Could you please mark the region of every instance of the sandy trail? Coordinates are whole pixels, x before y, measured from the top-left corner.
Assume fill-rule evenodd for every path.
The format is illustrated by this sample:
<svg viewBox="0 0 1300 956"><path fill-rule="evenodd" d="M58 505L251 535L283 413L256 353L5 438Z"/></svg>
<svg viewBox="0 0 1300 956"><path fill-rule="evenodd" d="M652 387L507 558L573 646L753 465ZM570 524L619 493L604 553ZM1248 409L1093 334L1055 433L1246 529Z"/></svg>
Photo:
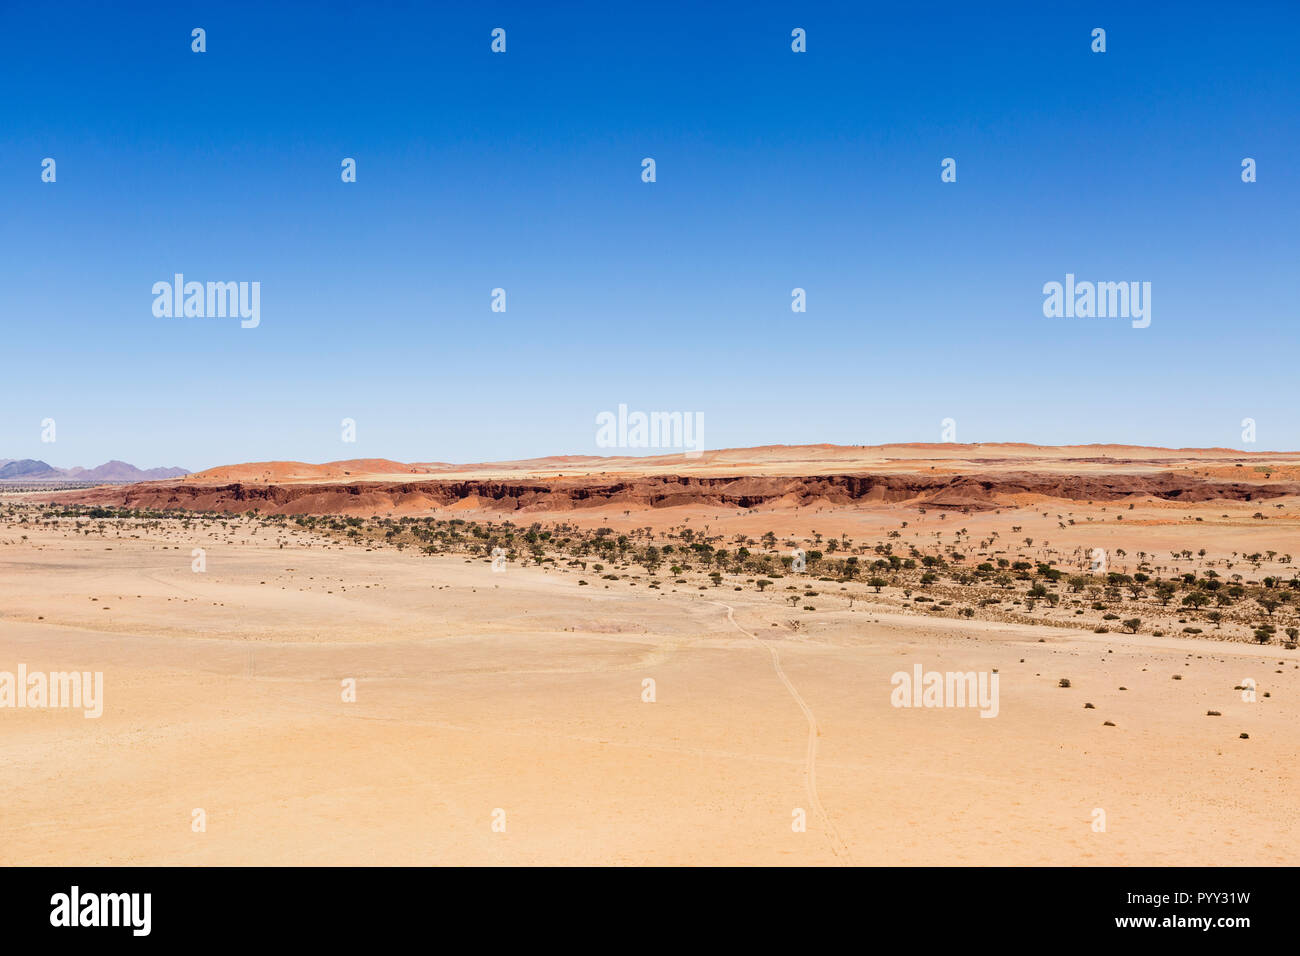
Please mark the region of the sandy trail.
<svg viewBox="0 0 1300 956"><path fill-rule="evenodd" d="M810 804L815 810L825 827L831 847L837 858L846 864L852 865L852 855L834 825L821 802L816 783L816 765L818 726L814 713L796 689L782 668L778 650L770 643L765 643L754 634L741 626L735 619L733 606L720 602L716 602L726 610L728 621L737 629L752 639L760 646L765 648L770 655L775 673L804 714L809 727L805 765L805 781Z"/></svg>

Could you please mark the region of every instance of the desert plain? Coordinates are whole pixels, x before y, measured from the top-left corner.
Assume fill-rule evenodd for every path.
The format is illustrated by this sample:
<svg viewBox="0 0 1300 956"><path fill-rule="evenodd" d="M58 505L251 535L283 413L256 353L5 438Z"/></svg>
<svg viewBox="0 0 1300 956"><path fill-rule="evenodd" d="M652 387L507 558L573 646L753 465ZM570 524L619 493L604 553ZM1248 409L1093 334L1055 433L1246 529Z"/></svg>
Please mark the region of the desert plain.
<svg viewBox="0 0 1300 956"><path fill-rule="evenodd" d="M103 672L102 716L71 708L0 708L0 864L717 865L1282 865L1300 862L1300 833L1288 808L1300 793L1297 728L1300 711L1300 524L1300 454L1101 446L1046 448L1011 444L775 447L638 458L562 458L470 465L372 460L237 465L170 480L86 488L0 487L0 671ZM894 674L922 670L997 675L996 717L969 706L896 707Z"/></svg>

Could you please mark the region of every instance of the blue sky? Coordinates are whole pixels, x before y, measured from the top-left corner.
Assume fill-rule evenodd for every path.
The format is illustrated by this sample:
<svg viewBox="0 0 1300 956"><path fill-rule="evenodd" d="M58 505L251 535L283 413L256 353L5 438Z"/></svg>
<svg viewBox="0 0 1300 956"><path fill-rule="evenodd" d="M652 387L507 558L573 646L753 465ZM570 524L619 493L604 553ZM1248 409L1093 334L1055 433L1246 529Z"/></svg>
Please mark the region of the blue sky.
<svg viewBox="0 0 1300 956"><path fill-rule="evenodd" d="M1300 154L1300 5L1089 4L950 4L378 4L138 4L125 14L98 3L11 7L0 35L0 238L1 458L37 457L64 466L122 458L144 467L284 458L470 461L595 452L595 415L618 408L703 412L706 448L772 443L938 441L943 417L956 419L958 441L1099 442L1241 447L1241 419L1256 419L1259 449L1300 447L1296 408L1300 198L1294 163ZM1085 279L1152 283L1152 321L1044 318L1042 286L1069 273ZM181 271L191 280L261 282L261 326L220 318L155 318L151 286ZM340 182L342 157L357 159L357 183ZM507 29L507 53L490 53L492 28ZM942 158L957 159L957 183L940 183ZM42 158L57 159L57 183L40 182ZM807 313L790 312L792 288L807 289ZM207 30L207 53L191 53L191 28ZM790 51L792 28L807 30L807 53ZM1107 52L1090 51L1092 28L1107 29ZM490 311L492 288L506 288L508 311ZM640 181L644 156L656 158L657 183ZM1258 161L1258 182L1240 181L1245 156ZM342 418L357 420L357 442L340 441ZM57 443L41 443L42 419L56 419Z"/></svg>

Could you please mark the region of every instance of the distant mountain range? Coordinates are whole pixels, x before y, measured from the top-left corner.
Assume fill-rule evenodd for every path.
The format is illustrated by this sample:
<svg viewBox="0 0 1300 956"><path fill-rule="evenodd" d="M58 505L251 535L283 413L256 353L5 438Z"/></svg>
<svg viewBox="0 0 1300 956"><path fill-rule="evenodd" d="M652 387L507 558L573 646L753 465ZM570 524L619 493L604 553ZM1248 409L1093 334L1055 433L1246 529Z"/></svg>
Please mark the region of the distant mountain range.
<svg viewBox="0 0 1300 956"><path fill-rule="evenodd" d="M113 460L91 469L80 467L58 468L40 460L26 459L22 460L0 459L0 481L45 481L128 482L179 477L190 473L188 469L173 467L142 469L118 460Z"/></svg>

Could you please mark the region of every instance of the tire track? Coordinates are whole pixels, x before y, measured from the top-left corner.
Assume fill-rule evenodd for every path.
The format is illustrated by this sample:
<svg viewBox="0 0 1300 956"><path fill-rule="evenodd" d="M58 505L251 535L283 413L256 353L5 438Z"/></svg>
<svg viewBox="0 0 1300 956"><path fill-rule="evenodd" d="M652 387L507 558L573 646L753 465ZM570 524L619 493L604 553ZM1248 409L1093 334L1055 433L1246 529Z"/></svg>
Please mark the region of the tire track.
<svg viewBox="0 0 1300 956"><path fill-rule="evenodd" d="M734 616L734 608L723 602L711 602L726 609L729 623L769 652L776 674L802 711L809 725L809 732L805 766L805 781L810 804L820 818L825 828L832 852L841 864L852 865L852 857L848 847L831 821L819 798L816 781L816 756L818 728L814 714L787 676L781 666L778 652L774 646L761 640L754 634L739 625Z"/></svg>

